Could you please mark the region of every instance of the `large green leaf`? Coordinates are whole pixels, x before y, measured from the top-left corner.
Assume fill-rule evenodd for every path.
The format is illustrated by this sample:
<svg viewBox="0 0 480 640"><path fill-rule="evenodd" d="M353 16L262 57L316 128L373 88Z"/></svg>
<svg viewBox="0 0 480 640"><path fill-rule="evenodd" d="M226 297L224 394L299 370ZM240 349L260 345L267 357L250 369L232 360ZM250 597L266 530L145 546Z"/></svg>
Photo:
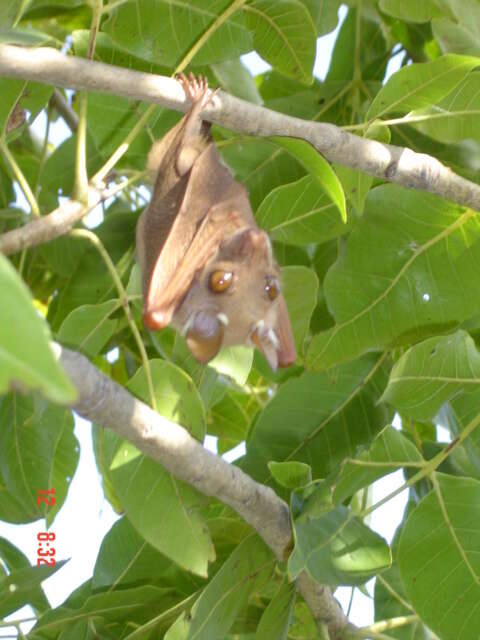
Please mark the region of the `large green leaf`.
<svg viewBox="0 0 480 640"><path fill-rule="evenodd" d="M329 309L337 322L334 327L314 337L307 353L307 367L317 370L326 369L337 363L354 358L368 350L406 344L452 328L480 310L480 243L478 239L480 224L477 215L428 194L408 191L393 185L387 185L372 190L367 200L366 214L350 236L340 256L325 278L324 289Z"/></svg>
<svg viewBox="0 0 480 640"><path fill-rule="evenodd" d="M258 53L278 70L287 75L304 82L310 83L314 80L312 76L316 45L316 32L311 16L300 0L252 0L242 8L246 14L246 22L248 27L253 33L253 44Z"/></svg>
<svg viewBox="0 0 480 640"><path fill-rule="evenodd" d="M189 375L171 362L156 359L148 361L153 384L153 389L157 405L157 410L160 414L184 427L196 438L201 441L205 433L205 414L201 398ZM150 400L145 369L140 367L128 384L129 390L146 402Z"/></svg>
<svg viewBox="0 0 480 640"><path fill-rule="evenodd" d="M8 388L27 389L37 389L54 402L69 403L75 399L76 392L63 370L54 357L49 342L50 337L46 323L34 308L29 292L7 259L0 254L0 290L2 294L2 302L0 306L0 394L6 392Z"/></svg>
<svg viewBox="0 0 480 640"><path fill-rule="evenodd" d="M208 563L214 559L215 555L207 528L200 512L203 497L192 488L165 471L159 464L142 454L131 444L110 433L104 438L104 454L108 460L109 472L116 493L131 522L147 542L184 568L203 577L207 575ZM201 439L205 430L203 406L199 395L188 375L171 363L155 359L150 365L158 412L167 418L179 422L195 436ZM139 369L128 385L130 390L143 399L148 399L148 390L144 369Z"/></svg>
<svg viewBox="0 0 480 640"><path fill-rule="evenodd" d="M38 397L9 394L0 399L0 486L0 519L18 523L30 522L46 516L47 522L51 522L63 504L78 462L78 444L73 432L73 417L71 411L49 403ZM55 506L37 505L37 489L48 489L55 488Z"/></svg>
<svg viewBox="0 0 480 640"><path fill-rule="evenodd" d="M203 591L200 597L187 617L183 615L173 626L165 636L165 640L208 640L225 637L239 612L245 604L250 593L268 580L274 567L274 562L271 552L257 536L249 536L235 550Z"/></svg>
<svg viewBox="0 0 480 640"><path fill-rule="evenodd" d="M401 574L407 595L416 611L427 625L443 640L477 640L480 623L480 482L471 479L435 474L434 489L424 498L410 515L401 536L398 556Z"/></svg>
<svg viewBox="0 0 480 640"><path fill-rule="evenodd" d="M384 357L372 354L349 364L341 366L330 374L325 373L319 374L307 372L283 384L258 418L247 444L247 455L241 465L258 479L265 480L268 475L266 464L272 460L278 462L297 460L311 465L314 478L325 477L345 456L354 456L357 446L369 442L385 425L388 419L383 407L376 404L384 384L386 373L383 369Z"/></svg>
<svg viewBox="0 0 480 640"><path fill-rule="evenodd" d="M2 619L38 598L41 582L46 579L60 569L65 564L65 560L52 566L30 566L11 571L8 575L0 576L0 616Z"/></svg>
<svg viewBox="0 0 480 640"><path fill-rule="evenodd" d="M97 249L84 239L80 240L86 247L85 251L49 308L48 318L54 330L58 330L65 318L75 309L83 305L96 305L115 298L118 293L103 259ZM136 216L130 211L116 211L107 216L104 221L95 231L107 250L116 267L119 276L126 282L133 263L133 241L135 230Z"/></svg>
<svg viewBox="0 0 480 640"><path fill-rule="evenodd" d="M89 628L98 628L98 624L103 620L108 621L110 628L116 622L124 622L136 626L161 612L165 604L165 594L168 598L168 590L150 586L140 586L140 587L90 595L80 602L66 602L61 606L46 613L40 618L31 633L35 636L52 640L59 637L75 637L82 638L93 637L86 634ZM85 621L85 626L80 626L76 628L77 633L72 636L70 634L81 621ZM69 632L69 636L65 635Z"/></svg>
<svg viewBox="0 0 480 640"><path fill-rule="evenodd" d="M380 118L391 112L398 113L406 113L415 109L421 109L439 101L453 90L469 73L473 69L479 65L479 59L471 57L449 54L427 63L417 63L404 67L391 76L382 89L378 92L369 109L367 115L369 119Z"/></svg>
<svg viewBox="0 0 480 640"><path fill-rule="evenodd" d="M433 18L449 15L448 6L448 0L444 1L432 0L423 0L419 3L418 0L380 0L379 4L382 11L397 18L411 22L416 22L420 23L429 21Z"/></svg>
<svg viewBox="0 0 480 640"><path fill-rule="evenodd" d="M419 420L424 421L434 417L444 403L463 391L480 390L480 355L472 338L465 331L458 331L454 335L434 337L412 347L401 357L392 370L387 388L381 400L391 403L397 410Z"/></svg>
<svg viewBox="0 0 480 640"><path fill-rule="evenodd" d="M254 211L272 189L287 182L296 180L305 174L303 167L286 152L271 141L257 138L233 138L222 141L219 145L222 155L235 174L236 179L242 182L247 187L252 207Z"/></svg>
<svg viewBox="0 0 480 640"><path fill-rule="evenodd" d="M225 15L230 9L233 0L199 0L195 2L181 3L174 0L143 0L139 3L135 0L130 0L117 6L110 13L109 19L103 24L103 28L120 47L141 58L167 66L176 66L208 29L213 28L210 36L194 57L194 64L208 64L238 57L252 48L251 37L244 25L243 15L237 11L225 20Z"/></svg>
<svg viewBox="0 0 480 640"><path fill-rule="evenodd" d="M278 145L284 148L304 166L317 181L318 183L338 210L341 220L345 223L347 218L345 196L341 183L331 166L315 148L309 143L303 140L292 138L275 137L274 140Z"/></svg>
<svg viewBox="0 0 480 640"><path fill-rule="evenodd" d="M98 354L104 347L113 334L117 331L119 324L119 319L109 319L112 313L120 306L118 300L113 299L98 305L83 305L71 312L63 322L58 333L58 339L65 344L71 345L91 356Z"/></svg>
<svg viewBox="0 0 480 640"><path fill-rule="evenodd" d="M480 51L479 41L480 31L480 7L477 0L441 0L441 6L446 7L445 13L447 17L441 18L436 18L432 20L432 27L433 33L443 51L462 54L473 55L479 55Z"/></svg>
<svg viewBox="0 0 480 640"><path fill-rule="evenodd" d="M258 224L269 232L273 240L299 245L308 245L314 242L320 243L347 233L350 229L350 225L343 223L339 216L337 207L327 195L317 179L310 174L295 182L283 185L272 190L263 201L257 210L256 217Z"/></svg>
<svg viewBox="0 0 480 640"><path fill-rule="evenodd" d="M287 562L290 575L295 579L304 569L321 584L337 585L362 584L377 572L390 566L391 562L391 555L389 547L385 540L366 526L348 509L342 505L336 507L332 510L318 508L313 494L315 485L292 494L292 506L295 547Z"/></svg>
<svg viewBox="0 0 480 640"><path fill-rule="evenodd" d="M286 640L289 628L293 615L296 596L295 584L286 581L280 585L278 590L264 611L258 625L255 636L255 640Z"/></svg>
<svg viewBox="0 0 480 640"><path fill-rule="evenodd" d="M30 569L30 563L27 557L14 545L5 538L0 537L0 558L3 564L6 568L11 576L17 571L24 569ZM36 589L32 587L32 577L34 577L36 572L32 571L28 577L29 587L30 591L28 601L35 610L42 613L51 607L39 583ZM14 606L13 611L16 607L16 603L11 602ZM12 583L15 583L15 577L13 577ZM44 574L41 574L43 580Z"/></svg>
<svg viewBox="0 0 480 640"><path fill-rule="evenodd" d="M110 468L110 474L119 499L129 519L145 540L162 553L182 567L198 575L207 577L208 563L214 560L215 556L207 529L199 510L202 503L202 496L189 486L175 478L152 460L141 454L130 443L124 442L117 449Z"/></svg>
<svg viewBox="0 0 480 640"><path fill-rule="evenodd" d="M337 26L338 20L338 11L342 0L328 0L324 1L312 0L301 0L308 9L314 22L319 37L333 30Z"/></svg>
<svg viewBox="0 0 480 640"><path fill-rule="evenodd" d="M410 114L413 120L412 124L420 131L444 143L456 143L462 140L472 139L478 141L480 137L479 129L480 125L480 73L476 71L471 73L450 93L435 105L431 105L424 109ZM415 117L420 118L419 122L415 122Z"/></svg>
<svg viewBox="0 0 480 640"><path fill-rule="evenodd" d="M145 541L132 525L125 515L115 523L104 538L101 545L95 565L91 586L95 589L105 589L119 586L123 588L147 584L161 586L170 586L184 596L196 590L202 583L201 579L196 579L191 575L172 565L171 560Z"/></svg>
<svg viewBox="0 0 480 640"><path fill-rule="evenodd" d="M367 449L363 451L355 458L347 458L341 466L340 472L329 479L332 485L333 501L338 504L344 501L362 488L370 485L378 479L401 468L419 468L423 463L423 458L414 445L403 434L392 427L388 426L380 432Z"/></svg>
<svg viewBox="0 0 480 640"><path fill-rule="evenodd" d="M395 618L414 614L414 609L410 604L403 585L398 564L398 543L402 528L402 523L395 533L394 539L391 546L393 558L393 562L391 567L376 577L374 592L375 621L382 621L391 618ZM419 618L410 624L387 630L390 638L397 640L432 640L431 633L425 627ZM408 514L408 505L404 513ZM403 521L405 522L406 514Z"/></svg>
<svg viewBox="0 0 480 640"><path fill-rule="evenodd" d="M313 270L302 266L292 266L282 269L282 286L290 316L292 330L297 351L302 356L304 352L304 345L309 329L311 316L317 303L318 289L319 284L317 276Z"/></svg>

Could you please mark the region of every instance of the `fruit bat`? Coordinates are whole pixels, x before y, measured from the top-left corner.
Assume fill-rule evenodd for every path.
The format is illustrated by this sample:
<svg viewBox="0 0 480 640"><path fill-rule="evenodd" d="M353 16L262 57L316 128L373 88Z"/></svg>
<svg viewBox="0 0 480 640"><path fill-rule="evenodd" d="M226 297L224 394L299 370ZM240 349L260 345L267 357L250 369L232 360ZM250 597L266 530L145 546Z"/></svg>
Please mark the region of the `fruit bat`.
<svg viewBox="0 0 480 640"><path fill-rule="evenodd" d="M136 235L137 254L141 270L144 306L143 321L148 329L159 330L170 324L184 334L191 353L201 364L210 361L222 347L243 344L256 346L265 356L272 369L289 366L297 359L286 303L281 292L279 268L274 259L268 235L256 225L245 187L236 181L222 161L210 133L210 124L201 118L201 112L212 100L214 95L203 78L186 77L181 75L179 79L192 103L191 108L181 121L153 146L148 159L148 168L155 178L151 202L139 218Z"/></svg>

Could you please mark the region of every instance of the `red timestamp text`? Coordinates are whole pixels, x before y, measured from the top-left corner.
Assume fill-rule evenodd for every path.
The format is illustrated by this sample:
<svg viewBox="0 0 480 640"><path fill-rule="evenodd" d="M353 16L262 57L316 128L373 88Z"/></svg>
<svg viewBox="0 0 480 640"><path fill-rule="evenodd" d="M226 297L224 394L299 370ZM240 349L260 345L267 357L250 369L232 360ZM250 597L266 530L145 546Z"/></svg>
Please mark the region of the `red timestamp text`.
<svg viewBox="0 0 480 640"><path fill-rule="evenodd" d="M37 534L38 549L37 547L37 566L44 564L51 566L55 566L56 563L55 556L56 551L53 545L56 537L54 532L41 532ZM45 490L41 489L37 490L37 503L40 508L44 504L49 507L53 506L56 502L55 495L55 488Z"/></svg>

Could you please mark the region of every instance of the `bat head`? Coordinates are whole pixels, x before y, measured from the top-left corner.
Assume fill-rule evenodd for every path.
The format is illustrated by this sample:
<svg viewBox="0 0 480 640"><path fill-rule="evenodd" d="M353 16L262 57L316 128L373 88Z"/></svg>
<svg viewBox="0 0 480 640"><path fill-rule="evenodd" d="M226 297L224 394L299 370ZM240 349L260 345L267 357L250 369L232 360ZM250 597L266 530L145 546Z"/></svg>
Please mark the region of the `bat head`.
<svg viewBox="0 0 480 640"><path fill-rule="evenodd" d="M256 228L243 228L221 242L215 254L198 270L186 295L173 317L173 324L185 333L188 347L198 362L208 362L217 354L221 347L242 344L254 345L263 353L272 369L289 366L297 359L287 308L281 290L279 269L273 257L270 241L266 233Z"/></svg>

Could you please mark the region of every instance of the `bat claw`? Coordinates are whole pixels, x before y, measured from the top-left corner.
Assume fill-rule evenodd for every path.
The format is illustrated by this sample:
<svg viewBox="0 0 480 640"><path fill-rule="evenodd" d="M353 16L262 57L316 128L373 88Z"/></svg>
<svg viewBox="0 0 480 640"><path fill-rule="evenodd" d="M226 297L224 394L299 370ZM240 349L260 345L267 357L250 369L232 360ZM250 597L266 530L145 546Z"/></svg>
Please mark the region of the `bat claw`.
<svg viewBox="0 0 480 640"><path fill-rule="evenodd" d="M212 103L213 98L219 89L211 90L208 85L208 81L205 76L199 75L196 78L191 71L188 76L183 73L176 74L176 78L181 84L188 98L194 103L201 101L202 105L202 109Z"/></svg>

